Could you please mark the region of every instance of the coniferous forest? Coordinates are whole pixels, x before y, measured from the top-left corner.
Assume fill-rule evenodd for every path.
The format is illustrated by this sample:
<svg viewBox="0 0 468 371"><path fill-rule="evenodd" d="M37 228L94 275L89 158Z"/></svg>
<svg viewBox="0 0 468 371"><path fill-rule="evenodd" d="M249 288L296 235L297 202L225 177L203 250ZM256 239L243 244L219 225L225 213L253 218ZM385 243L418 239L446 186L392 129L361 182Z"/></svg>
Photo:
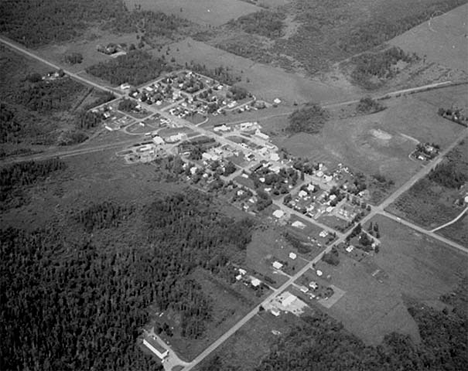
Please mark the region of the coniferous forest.
<svg viewBox="0 0 468 371"><path fill-rule="evenodd" d="M196 267L203 267L214 274L229 275L229 260L232 255L244 249L249 242L253 223L248 219L236 221L217 212L210 197L189 191L185 194L178 194L157 200L136 210L134 206L122 206L108 202L91 206L76 212L69 222L82 235L79 240L70 240L62 229L52 224L46 229L30 232L10 228L0 232L0 356L0 370L142 370L155 369L152 358L144 355L136 346L136 340L150 319L149 307L160 311L170 309L181 313L183 337L194 338L201 336L211 315L211 303L203 293L198 283L188 277ZM117 227L125 229L125 223L139 226L135 244L122 249L95 243L93 233Z"/></svg>

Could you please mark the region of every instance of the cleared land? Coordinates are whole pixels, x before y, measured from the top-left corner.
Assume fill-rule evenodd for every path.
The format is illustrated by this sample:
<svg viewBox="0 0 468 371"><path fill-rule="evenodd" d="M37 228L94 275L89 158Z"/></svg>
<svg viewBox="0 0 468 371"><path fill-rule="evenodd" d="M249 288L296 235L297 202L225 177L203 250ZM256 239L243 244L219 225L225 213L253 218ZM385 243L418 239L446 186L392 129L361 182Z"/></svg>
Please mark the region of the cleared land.
<svg viewBox="0 0 468 371"><path fill-rule="evenodd" d="M426 59L456 69L463 70L468 73L468 66L467 62L468 58L468 25L466 21L468 17L468 4L459 7L447 13L435 12L431 19L395 38L389 42L399 47L408 52L414 52L421 56L426 56Z"/></svg>
<svg viewBox="0 0 468 371"><path fill-rule="evenodd" d="M253 12L259 11L261 8L249 3L239 0L148 0L124 0L128 9L133 10L137 4L143 10L160 11L169 14L173 14L187 19L198 24L203 25L219 26L228 22L228 21Z"/></svg>
<svg viewBox="0 0 468 371"><path fill-rule="evenodd" d="M242 81L239 85L244 87L254 95L267 100L279 98L290 105L294 102L303 103L311 101L324 102L340 100L346 100L355 89L344 90L324 83L317 79L306 78L301 75L286 72L280 68L276 68L270 65L252 62L252 60L232 54L202 42L188 38L170 45L170 56L175 58L176 62L182 65L191 61L204 65L208 68L213 69L221 66L230 67L235 74L242 76ZM150 52L155 56L160 57L165 54L166 48L159 52L155 49Z"/></svg>
<svg viewBox="0 0 468 371"><path fill-rule="evenodd" d="M301 134L286 137L281 134L274 138L274 142L281 148L285 148L292 154L299 157L306 157L318 162L323 162L332 166L342 163L369 175L383 175L395 182L395 187L399 186L421 167L421 163L413 160L408 157L418 142L432 142L437 143L443 148L453 141L464 128L437 115L437 107L422 101L416 95L389 100L382 102L389 107L380 113L343 119L332 119L326 123L321 133L317 135ZM273 123L277 133L281 131L280 121L286 125L287 117L275 119ZM260 119L260 124L269 127L268 119L264 122ZM340 116L339 108L333 115Z"/></svg>
<svg viewBox="0 0 468 371"><path fill-rule="evenodd" d="M454 251L447 246L421 235L406 227L383 217L375 217L372 222L377 222L382 235L380 252L373 256L369 256L360 262L345 256L347 252L341 252L339 266L333 267L322 262L317 265L325 274L332 274L331 282L347 292L344 296L326 312L342 322L346 328L357 335L369 344L379 344L385 335L393 331L411 335L414 340L419 341L418 327L404 305L407 300L416 300L441 309L440 296L455 289L462 277L468 272L468 258Z"/></svg>
<svg viewBox="0 0 468 371"><path fill-rule="evenodd" d="M399 198L389 207L389 211L397 215L408 219L417 224L430 229L440 226L452 220L461 213L465 206L464 199L466 192L466 179L468 179L468 143L464 141L454 148L440 164L426 178L422 179ZM456 180L464 176L465 181L458 181ZM437 169L447 169L441 173Z"/></svg>
<svg viewBox="0 0 468 371"><path fill-rule="evenodd" d="M270 352L270 346L281 336L287 334L296 325L301 325L301 320L290 313L285 313L278 317L274 317L271 313L264 312L254 317L227 341L213 354L194 369L198 371L203 370L209 371L216 356L222 359L224 364L235 367L239 367L239 370L247 371L254 370L264 356Z"/></svg>

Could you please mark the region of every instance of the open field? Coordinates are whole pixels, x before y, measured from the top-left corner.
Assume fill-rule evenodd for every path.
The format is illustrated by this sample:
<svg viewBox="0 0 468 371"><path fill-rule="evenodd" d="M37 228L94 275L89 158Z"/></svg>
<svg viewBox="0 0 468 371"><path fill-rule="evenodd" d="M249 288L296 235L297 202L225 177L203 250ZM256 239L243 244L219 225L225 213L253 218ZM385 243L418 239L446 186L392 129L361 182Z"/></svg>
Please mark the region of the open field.
<svg viewBox="0 0 468 371"><path fill-rule="evenodd" d="M202 338L194 340L189 339L176 335L170 339L171 346L182 358L190 360L196 357L200 353L209 345L237 322L261 299L255 296L252 289L251 292L240 283L240 287L234 288L230 285L212 276L208 273L199 269L190 277L197 281L202 287L203 293L208 297L213 307L212 316L212 320L207 323L207 330ZM170 323L177 328L181 326L176 314Z"/></svg>
<svg viewBox="0 0 468 371"><path fill-rule="evenodd" d="M135 33L117 35L109 32L100 30L96 28L92 28L86 32L84 36L77 40L65 43L47 45L36 49L38 55L52 62L63 66L68 70L75 73L82 71L89 67L98 63L114 59L113 57L97 51L97 45L108 45L109 43L120 44L126 44L129 46L132 44L138 45L138 41ZM83 57L82 63L71 65L64 62L64 56L71 53L81 53Z"/></svg>
<svg viewBox="0 0 468 371"><path fill-rule="evenodd" d="M258 231L254 233L252 241L247 248L246 263L247 268L266 276L275 281L276 285L266 281L267 284L277 287L281 284L287 281L288 277L273 268L271 264L275 261L287 262L282 269L292 275L306 265L306 261L302 259L291 260L289 257L289 252L297 252L293 248L289 246L279 232L270 228L265 231ZM262 277L256 277L262 280Z"/></svg>
<svg viewBox="0 0 468 371"><path fill-rule="evenodd" d="M202 64L211 69L223 66L232 68L233 72L242 77L242 81L239 85L244 87L257 97L271 101L277 97L285 102L291 104L296 101L300 103L308 102L312 100L318 102L326 102L346 99L354 90L348 91L325 84L317 79L313 79L283 71L282 69L259 63L255 63L248 59L240 57L204 43L189 38L170 45L171 56L180 64L191 61ZM152 49L151 53L158 57L162 56L160 52Z"/></svg>
<svg viewBox="0 0 468 371"><path fill-rule="evenodd" d="M467 22L468 12L468 4L459 7L447 13L443 14L436 12L431 19L397 37L390 41L391 44L399 47L408 52L414 52L421 56L426 56L426 59L454 69L459 69L468 72L468 40L467 36L468 32L468 26Z"/></svg>
<svg viewBox="0 0 468 371"><path fill-rule="evenodd" d="M437 168L425 178L419 181L404 194L397 199L394 203L389 206L388 210L397 215L410 220L414 223L430 229L438 227L452 220L459 215L466 206L466 204L463 200L466 194L466 182L468 179L468 143L463 141L451 151ZM455 179L463 177L465 180L460 183L452 183ZM448 169L443 173L438 173L436 169L444 169Z"/></svg>
<svg viewBox="0 0 468 371"><path fill-rule="evenodd" d="M340 163L347 165L354 169L370 175L380 174L394 181L397 188L421 167L421 163L413 160L408 157L418 142L433 142L439 144L442 149L453 141L464 128L438 116L436 102L427 103L418 99L418 95L384 101L388 108L381 112L375 114L344 119L332 119L326 123L322 133L317 135L297 134L290 137L277 136L272 139L279 148L286 148L291 154L301 157L306 157L318 162L322 162L333 167ZM287 117L272 119L273 131L280 134L282 128L286 127ZM268 122L259 122L266 127L268 133ZM456 95L456 91L452 90L450 94Z"/></svg>
<svg viewBox="0 0 468 371"><path fill-rule="evenodd" d="M453 290L458 284L464 274L468 273L468 258L455 252L447 246L414 232L410 229L383 217L376 217L371 222L377 222L382 235L380 252L359 262L345 256L346 252L340 254L340 263L336 268L321 262L316 266L326 275L331 274L331 283L347 292L344 296L326 312L343 322L344 326L369 344L379 344L385 335L393 331L411 335L414 340L419 340L419 332L416 324L406 309L405 300L417 300L441 309L440 296Z"/></svg>
<svg viewBox="0 0 468 371"><path fill-rule="evenodd" d="M168 14L173 14L199 24L204 25L219 26L226 23L232 19L261 10L261 8L241 0L150 0L123 0L129 10L134 9L135 5L140 5L142 10L159 11Z"/></svg>
<svg viewBox="0 0 468 371"><path fill-rule="evenodd" d="M264 312L255 316L218 349L214 354L209 357L194 369L199 371L208 366L214 357L220 357L224 364L234 367L239 367L239 370L246 371L254 370L256 366L260 363L261 359L269 353L271 345L277 340L278 336L285 335L296 325L301 325L301 320L297 317L290 313L284 313L279 317L275 317L268 312Z"/></svg>

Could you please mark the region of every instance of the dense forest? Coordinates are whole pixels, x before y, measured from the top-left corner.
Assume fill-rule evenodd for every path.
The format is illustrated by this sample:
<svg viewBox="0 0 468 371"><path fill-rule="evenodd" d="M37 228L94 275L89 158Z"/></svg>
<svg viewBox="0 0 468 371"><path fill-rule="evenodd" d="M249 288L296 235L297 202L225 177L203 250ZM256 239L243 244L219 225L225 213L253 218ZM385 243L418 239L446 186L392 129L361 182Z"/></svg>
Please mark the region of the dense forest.
<svg viewBox="0 0 468 371"><path fill-rule="evenodd" d="M0 12L2 19L0 23L0 32L29 47L34 47L47 44L51 42L60 42L67 41L77 36L84 31L87 23L107 21L125 13L126 9L122 1L110 0L29 0L25 1L0 1Z"/></svg>
<svg viewBox="0 0 468 371"><path fill-rule="evenodd" d="M150 321L149 306L160 311L173 310L181 315L180 330L183 337L196 338L203 334L205 323L211 318L211 304L196 281L190 279L190 273L199 266L226 279L235 273L229 265L230 256L242 251L250 241L252 220L233 220L216 211L211 197L189 189L185 194L177 194L156 200L135 212L135 207L106 202L75 211L70 224L78 239L70 239L67 232L51 224L48 229L28 233L14 229L0 231L0 317L0 370L114 370L121 369L144 370L153 369L152 361L141 354L135 344L143 326ZM134 244L124 249L116 249L111 241L107 247L93 240L96 233L114 228L134 228L139 225ZM9 184L21 181L22 177L11 171Z"/></svg>
<svg viewBox="0 0 468 371"><path fill-rule="evenodd" d="M108 81L115 86L123 83L128 83L134 85L138 85L156 78L164 71L170 71L171 67L161 58L156 59L146 52L135 50L125 55L116 58L109 61L100 63L89 67L86 71L91 74Z"/></svg>
<svg viewBox="0 0 468 371"><path fill-rule="evenodd" d="M285 131L291 134L302 133L316 134L320 133L327 120L329 116L327 111L323 109L318 105L314 103L308 103L303 107L296 110L290 114L289 119L289 124Z"/></svg>
<svg viewBox="0 0 468 371"><path fill-rule="evenodd" d="M376 18L372 18L367 22L360 25L356 28L340 42L340 48L349 53L354 54L371 49L395 37L428 20L436 14L439 15L448 11L456 7L466 3L466 0L440 0L439 2L426 5L423 11L415 14L410 14L397 21L391 19L383 16Z"/></svg>
<svg viewBox="0 0 468 371"><path fill-rule="evenodd" d="M390 79L398 73L398 69L395 67L399 61L408 63L420 59L415 55L410 55L406 53L401 49L397 47L392 47L382 52L370 53L364 53L352 58L351 61L355 66L351 75L352 79L358 84L367 88L375 88L380 86L385 80Z"/></svg>
<svg viewBox="0 0 468 371"><path fill-rule="evenodd" d="M26 202L25 188L32 186L46 179L54 173L62 171L66 168L66 164L62 161L58 159L52 159L38 162L32 161L19 163L6 166L0 169L0 210L3 210L12 207L20 206Z"/></svg>
<svg viewBox="0 0 468 371"><path fill-rule="evenodd" d="M468 181L468 157L466 154L466 146L463 141L459 146L453 149L446 157L443 162L437 165L428 175L428 179L442 186L449 188L457 189L463 185Z"/></svg>

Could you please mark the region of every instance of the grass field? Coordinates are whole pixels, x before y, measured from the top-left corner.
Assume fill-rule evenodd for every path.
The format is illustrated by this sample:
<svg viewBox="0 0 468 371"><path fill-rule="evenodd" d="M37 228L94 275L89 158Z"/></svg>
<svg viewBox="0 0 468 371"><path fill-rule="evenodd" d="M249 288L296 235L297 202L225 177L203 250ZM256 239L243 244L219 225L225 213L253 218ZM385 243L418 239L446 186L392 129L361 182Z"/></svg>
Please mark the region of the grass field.
<svg viewBox="0 0 468 371"><path fill-rule="evenodd" d="M429 21L425 22L390 41L391 44L399 47L408 52L414 52L421 56L426 56L426 59L454 69L459 69L468 72L468 41L467 37L468 31L466 20L468 15L468 3L444 14L439 13L435 13L433 18Z"/></svg>
<svg viewBox="0 0 468 371"><path fill-rule="evenodd" d="M359 262L346 257L344 252L340 257L340 263L336 268L321 262L316 266L323 271L325 276L331 273L331 283L347 292L333 307L325 311L343 323L345 327L357 335L369 344L379 344L385 335L393 331L411 335L413 339L419 340L419 332L416 324L406 309L405 300L417 300L436 307L441 308L440 296L453 290L458 284L464 274L468 273L468 258L455 252L451 248L417 233L408 228L383 217L375 217L372 222L378 222L382 242L380 252Z"/></svg>
<svg viewBox="0 0 468 371"><path fill-rule="evenodd" d="M198 371L207 365L216 356L220 357L225 365L236 367L240 370L245 371L252 371L260 363L261 359L269 353L271 345L277 340L278 336L286 334L296 325L301 325L301 320L297 317L290 313L284 313L279 317L275 317L271 314L265 312L254 317L238 331L227 341L218 348L215 353L211 355L194 369Z"/></svg>
<svg viewBox="0 0 468 371"><path fill-rule="evenodd" d="M436 232L454 241L459 243L464 246L468 246L468 217L466 213L463 217L456 222Z"/></svg>
<svg viewBox="0 0 468 371"><path fill-rule="evenodd" d="M465 192L457 187L451 188L438 183L428 176L418 182L389 206L389 211L395 214L410 220L417 224L430 229L440 226L452 220L461 213L465 206L464 204L457 204L456 201L465 196ZM444 159L444 163L453 164L456 171L468 177L468 143L464 140L448 154L446 159ZM445 174L443 178L448 178Z"/></svg>
<svg viewBox="0 0 468 371"><path fill-rule="evenodd" d="M265 231L257 231L253 236L251 244L247 247L246 264L247 268L254 270L264 276L268 276L277 283L275 284L268 283L275 287L279 287L283 283L287 281L288 277L275 270L271 265L275 260L280 261L287 262L283 270L289 274L293 274L307 264L305 260L298 258L292 261L289 257L289 252L297 252L289 246L277 230L270 228ZM257 278L262 279L262 277Z"/></svg>
<svg viewBox="0 0 468 371"><path fill-rule="evenodd" d="M280 98L284 102L291 104L295 101L302 103L312 100L320 102L325 102L345 99L354 91L347 91L325 84L317 79L306 78L301 75L289 73L279 68L254 62L246 58L240 57L204 43L189 38L170 45L170 54L178 63L183 65L187 62L193 61L212 69L222 66L229 67L238 75L242 76L242 81L239 85L244 87L257 97L271 101L276 98ZM151 53L158 57L162 54L152 49Z"/></svg>
<svg viewBox="0 0 468 371"><path fill-rule="evenodd" d="M210 274L200 269L191 275L202 287L204 294L209 298L213 308L212 320L207 325L207 330L201 339L192 340L178 336L172 337L170 341L174 350L185 359L192 360L208 346L248 313L251 308L261 299L256 297L253 292L249 293L247 288L240 284L241 288L236 289L222 281L211 276ZM175 320L171 322L177 328L178 323L176 314ZM244 289L241 294L242 287Z"/></svg>
<svg viewBox="0 0 468 371"><path fill-rule="evenodd" d="M451 143L458 135L462 131L463 127L444 119L437 115L438 104L435 100L430 103L420 100L418 95L384 101L388 108L380 113L364 116L360 116L344 119L331 119L319 135L299 134L290 137L278 136L273 139L278 148L285 148L292 154L299 157L306 157L318 162L323 162L333 167L340 163L346 164L352 168L370 175L381 174L395 182L395 186L400 186L404 182L421 167L421 163L414 161L408 157L418 142L431 142L438 143L442 149ZM280 133L281 126L287 124L287 117L272 120L275 132ZM456 96L457 90L451 90L448 94ZM443 89L439 91L444 94Z"/></svg>
<svg viewBox="0 0 468 371"><path fill-rule="evenodd" d="M204 25L219 26L228 22L228 21L253 12L259 11L261 8L241 0L150 0L123 0L129 10L133 10L136 5L141 5L141 10L159 11L168 14L173 14L199 24Z"/></svg>

